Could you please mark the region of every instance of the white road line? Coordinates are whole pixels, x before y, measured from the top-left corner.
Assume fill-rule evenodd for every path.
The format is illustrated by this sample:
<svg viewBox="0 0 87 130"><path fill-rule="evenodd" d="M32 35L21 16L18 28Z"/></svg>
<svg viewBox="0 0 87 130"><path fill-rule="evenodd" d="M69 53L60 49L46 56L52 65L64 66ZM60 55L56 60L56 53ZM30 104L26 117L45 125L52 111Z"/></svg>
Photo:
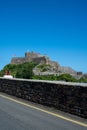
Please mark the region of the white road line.
<svg viewBox="0 0 87 130"><path fill-rule="evenodd" d="M75 124L77 124L81 126L87 127L87 124L85 123L83 123L79 121L68 118L58 114L56 114L52 112L50 112L41 108L33 106L34 105L30 105L28 104L17 100L9 97L7 96L3 96L5 95L0 94L0 97L7 99L22 105L35 109L43 112L51 115L65 120L71 122Z"/></svg>

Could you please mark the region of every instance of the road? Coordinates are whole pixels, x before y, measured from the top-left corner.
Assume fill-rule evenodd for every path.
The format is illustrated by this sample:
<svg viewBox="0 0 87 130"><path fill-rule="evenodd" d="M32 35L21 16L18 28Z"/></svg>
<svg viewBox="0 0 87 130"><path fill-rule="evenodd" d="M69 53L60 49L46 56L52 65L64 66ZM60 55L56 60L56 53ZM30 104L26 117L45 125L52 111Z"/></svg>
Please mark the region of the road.
<svg viewBox="0 0 87 130"><path fill-rule="evenodd" d="M32 107L31 103L30 105L23 100L19 101L19 99L13 99L13 97L6 95L0 94L0 130L87 130L87 126L86 121L87 121L86 119L82 119L83 122L78 118L79 121L73 120L71 118L69 119L62 115L55 114L49 110L45 108L45 110L34 105Z"/></svg>

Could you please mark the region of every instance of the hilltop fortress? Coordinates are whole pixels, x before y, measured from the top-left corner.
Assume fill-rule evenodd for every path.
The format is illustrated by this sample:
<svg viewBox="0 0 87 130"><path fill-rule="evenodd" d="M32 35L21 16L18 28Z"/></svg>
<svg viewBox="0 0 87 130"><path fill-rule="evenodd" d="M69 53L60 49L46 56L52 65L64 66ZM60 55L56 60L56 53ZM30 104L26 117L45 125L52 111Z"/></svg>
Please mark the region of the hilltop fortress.
<svg viewBox="0 0 87 130"><path fill-rule="evenodd" d="M49 57L42 55L38 53L32 52L26 52L25 55L25 57L13 57L11 61L11 64L21 64L27 62L34 62L38 64L49 64L53 66L58 67L59 65L57 62L53 61L51 61Z"/></svg>
<svg viewBox="0 0 87 130"><path fill-rule="evenodd" d="M77 78L82 76L82 72L77 72L70 67L66 67L62 66L57 62L50 60L50 58L44 55L38 54L40 53L30 52L26 52L25 55L25 57L13 57L11 60L11 64L20 64L28 62L34 62L38 64L33 70L34 74L37 75L48 75L52 74L57 75L66 73L70 74L75 77L77 77ZM40 70L39 70L37 66L40 65L43 64L51 65L49 67L48 65L45 72L43 72Z"/></svg>

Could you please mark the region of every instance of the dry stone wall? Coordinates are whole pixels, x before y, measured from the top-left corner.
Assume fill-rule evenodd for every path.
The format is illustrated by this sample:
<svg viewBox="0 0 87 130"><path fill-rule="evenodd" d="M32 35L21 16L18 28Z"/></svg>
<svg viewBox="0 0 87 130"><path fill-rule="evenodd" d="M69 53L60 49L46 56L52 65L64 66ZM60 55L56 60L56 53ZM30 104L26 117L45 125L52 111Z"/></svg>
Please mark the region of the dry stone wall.
<svg viewBox="0 0 87 130"><path fill-rule="evenodd" d="M8 79L0 78L0 92L3 92L17 97L21 98L37 103L45 105L51 107L53 107L60 110L70 113L80 116L84 118L87 118L87 87L85 83L85 85L77 84L72 84L60 82L41 81L37 80L32 80L14 79Z"/></svg>

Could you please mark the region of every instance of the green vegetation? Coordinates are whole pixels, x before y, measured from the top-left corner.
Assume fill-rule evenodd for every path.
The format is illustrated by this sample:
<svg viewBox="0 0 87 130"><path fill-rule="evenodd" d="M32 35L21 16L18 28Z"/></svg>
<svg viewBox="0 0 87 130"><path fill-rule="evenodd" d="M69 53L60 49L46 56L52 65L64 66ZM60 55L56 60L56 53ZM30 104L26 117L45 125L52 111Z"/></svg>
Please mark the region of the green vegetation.
<svg viewBox="0 0 87 130"><path fill-rule="evenodd" d="M33 72L33 68L37 65L36 63L28 62L27 63L19 64L20 65L10 64L6 65L3 69L3 70L0 71L0 76L2 77L7 69L8 70L9 70L13 76L14 77L19 78L23 78L28 79L32 78L33 74L34 76Z"/></svg>
<svg viewBox="0 0 87 130"><path fill-rule="evenodd" d="M35 76L31 77L34 79L45 80L53 80L60 81L73 82L82 82L87 83L87 78L83 78L77 79L72 76L69 74L63 74L59 76L52 75L42 76Z"/></svg>
<svg viewBox="0 0 87 130"><path fill-rule="evenodd" d="M83 77L79 79L79 82L83 82L87 83L87 78L83 78Z"/></svg>
<svg viewBox="0 0 87 130"><path fill-rule="evenodd" d="M79 79L78 80L74 78L74 77L69 74L62 74L58 76L59 75L49 75L45 76L39 75L37 76L33 74L33 68L38 64L31 62L26 62L28 63L18 64L20 65L10 64L6 65L3 69L3 70L0 71L0 76L2 77L5 73L5 71L9 70L13 76L13 77L17 78L32 79L48 80L54 80L58 81L59 80L69 82L86 82L87 84L87 78L83 78L83 77ZM50 65L42 64L44 65L40 65L36 66L40 69L41 69L42 72L46 71L48 67L49 69Z"/></svg>
<svg viewBox="0 0 87 130"><path fill-rule="evenodd" d="M77 82L77 79L76 79L72 76L69 74L64 74L60 75L58 78L57 76L57 80L61 80L69 82Z"/></svg>
<svg viewBox="0 0 87 130"><path fill-rule="evenodd" d="M40 69L41 73L42 72L48 71L47 70L50 66L50 64L40 64L42 65L38 65L37 68Z"/></svg>
<svg viewBox="0 0 87 130"><path fill-rule="evenodd" d="M56 81L60 80L70 82L76 82L78 81L69 74L63 74L59 76L52 75L42 76L33 76L33 79L37 79L46 80L58 80Z"/></svg>

